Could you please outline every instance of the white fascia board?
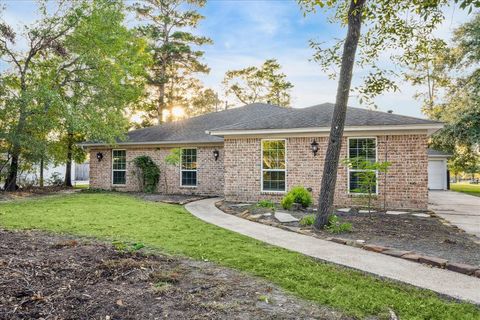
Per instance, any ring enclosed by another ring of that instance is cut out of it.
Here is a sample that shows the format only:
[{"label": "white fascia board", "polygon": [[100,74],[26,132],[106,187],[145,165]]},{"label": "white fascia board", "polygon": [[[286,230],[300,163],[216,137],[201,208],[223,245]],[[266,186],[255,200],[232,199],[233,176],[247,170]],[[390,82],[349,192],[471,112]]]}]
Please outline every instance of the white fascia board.
[{"label": "white fascia board", "polygon": [[[207,134],[218,136],[247,135],[277,134],[285,134],[308,133],[322,133],[330,131],[330,127],[314,127],[310,128],[300,128],[278,129],[268,129],[246,130],[218,130],[206,131]],[[349,126],[345,127],[344,131],[347,132],[382,131],[413,130],[427,130],[428,136],[443,128],[442,122],[437,124],[426,124],[404,125],[394,125],[372,126]]]},{"label": "white fascia board", "polygon": [[97,143],[80,143],[76,145],[86,148],[103,147],[108,147],[129,146],[139,146],[150,145],[154,146],[159,145],[212,145],[223,145],[223,141],[214,142],[210,141],[206,142],[196,141],[153,141],[149,142],[119,142],[115,144]]}]

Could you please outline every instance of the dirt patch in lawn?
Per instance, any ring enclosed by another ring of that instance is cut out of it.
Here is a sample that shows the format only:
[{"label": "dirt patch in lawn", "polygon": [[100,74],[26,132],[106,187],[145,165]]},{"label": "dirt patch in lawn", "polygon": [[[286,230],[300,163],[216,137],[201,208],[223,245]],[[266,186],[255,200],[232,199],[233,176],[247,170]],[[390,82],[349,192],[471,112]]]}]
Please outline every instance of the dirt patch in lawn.
[{"label": "dirt patch in lawn", "polygon": [[66,187],[62,186],[47,186],[45,187],[33,187],[25,189],[21,189],[12,192],[0,191],[0,202],[17,200],[25,198],[49,196],[59,194],[67,194],[77,192],[81,190]]},{"label": "dirt patch in lawn", "polygon": [[160,202],[183,205],[190,202],[201,200],[207,198],[200,196],[185,195],[177,194],[159,194],[155,193],[151,194],[143,193],[129,193],[129,194],[147,201]]},{"label": "dirt patch in lawn", "polygon": [[38,232],[0,230],[0,319],[228,319],[349,319],[338,312],[294,298],[265,281],[208,263],[179,258],[115,250],[112,246],[90,241],[50,235]]},{"label": "dirt patch in lawn", "polygon": [[[413,216],[414,212],[397,215],[389,215],[382,212],[374,213],[358,213],[356,209],[348,213],[338,211],[337,215],[342,222],[348,222],[352,224],[352,231],[338,234],[333,234],[325,230],[315,231],[315,235],[321,238],[338,237],[351,240],[363,240],[367,244],[373,244],[402,250],[413,251],[421,254],[438,257],[457,263],[464,263],[476,266],[480,266],[480,239],[446,223],[440,218],[434,215],[426,217]],[[225,212],[262,223],[276,225],[280,224],[295,230],[308,230],[313,232],[312,227],[301,227],[298,222],[280,223],[274,216],[272,209],[259,207],[254,204],[243,204],[225,202],[221,202],[216,205]],[[313,212],[298,210],[293,210],[287,212],[298,219]],[[277,206],[276,210],[283,210]]]}]

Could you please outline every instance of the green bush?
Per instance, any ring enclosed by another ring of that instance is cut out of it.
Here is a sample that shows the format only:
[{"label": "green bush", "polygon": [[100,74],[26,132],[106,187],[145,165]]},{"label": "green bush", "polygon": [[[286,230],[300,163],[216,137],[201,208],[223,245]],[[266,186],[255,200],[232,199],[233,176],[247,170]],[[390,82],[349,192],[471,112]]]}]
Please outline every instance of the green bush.
[{"label": "green bush", "polygon": [[275,204],[270,200],[261,200],[257,203],[257,207],[270,208],[275,208]]},{"label": "green bush", "polygon": [[288,193],[281,201],[281,205],[284,209],[289,210],[292,208],[295,199],[294,196],[292,194]]},{"label": "green bush", "polygon": [[[291,208],[293,203],[297,203],[302,205],[302,207],[306,208],[312,204],[313,203],[313,199],[311,193],[305,188],[301,186],[295,186],[290,190],[284,198],[283,197],[282,203],[285,201],[286,205],[287,203],[288,208],[287,208],[282,204],[282,205],[285,209],[289,209]],[[288,205],[288,204],[293,200],[292,204]]]},{"label": "green bush", "polygon": [[160,174],[160,169],[152,159],[148,156],[140,156],[136,158],[135,157],[134,162],[135,166],[141,171],[141,175],[139,176],[142,187],[144,192],[151,193],[155,192],[159,180]]},{"label": "green bush", "polygon": [[331,215],[330,217],[329,215],[328,225],[324,228],[328,231],[332,233],[336,233],[351,232],[352,227],[352,223],[342,223],[340,219],[339,219],[337,215]]},{"label": "green bush", "polygon": [[300,226],[310,226],[314,224],[315,220],[315,216],[314,214],[310,214],[310,215],[303,216],[299,222]]}]

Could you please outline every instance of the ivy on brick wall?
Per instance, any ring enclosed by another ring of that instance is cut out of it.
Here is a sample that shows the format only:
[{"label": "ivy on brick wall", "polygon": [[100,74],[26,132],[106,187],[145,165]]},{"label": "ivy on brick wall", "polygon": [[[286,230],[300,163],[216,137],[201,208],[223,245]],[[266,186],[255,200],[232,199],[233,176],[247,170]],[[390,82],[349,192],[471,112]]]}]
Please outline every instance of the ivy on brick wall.
[{"label": "ivy on brick wall", "polygon": [[139,156],[133,160],[134,163],[138,171],[139,180],[142,187],[143,192],[151,193],[155,192],[159,181],[160,174],[160,170],[156,163],[148,156]]}]

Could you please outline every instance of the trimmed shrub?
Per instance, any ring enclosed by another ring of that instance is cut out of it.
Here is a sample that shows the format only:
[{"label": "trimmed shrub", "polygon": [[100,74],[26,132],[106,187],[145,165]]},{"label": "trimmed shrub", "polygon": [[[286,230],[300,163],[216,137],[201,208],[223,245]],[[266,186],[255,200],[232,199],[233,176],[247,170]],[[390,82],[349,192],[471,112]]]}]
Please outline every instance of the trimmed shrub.
[{"label": "trimmed shrub", "polygon": [[339,219],[337,215],[333,214],[334,215],[329,216],[328,225],[324,228],[328,231],[332,233],[336,233],[351,232],[352,227],[352,223],[342,223],[340,219]]},{"label": "trimmed shrub", "polygon": [[275,208],[275,204],[270,200],[261,200],[257,203],[257,207],[270,208]]},{"label": "trimmed shrub", "polygon": [[[297,203],[301,205],[305,208],[309,206],[313,203],[313,199],[311,193],[305,188],[301,186],[295,186],[290,190],[284,198],[284,199],[290,196],[293,200],[293,203]],[[290,198],[289,200],[286,201],[290,201]],[[291,204],[290,207],[291,209]]]},{"label": "trimmed shrub", "polygon": [[303,216],[299,222],[300,226],[310,226],[314,224],[315,220],[315,216],[314,214],[310,214],[310,215]]},{"label": "trimmed shrub", "polygon": [[289,210],[292,208],[295,199],[294,196],[292,194],[288,193],[281,201],[281,205],[284,209]]}]

